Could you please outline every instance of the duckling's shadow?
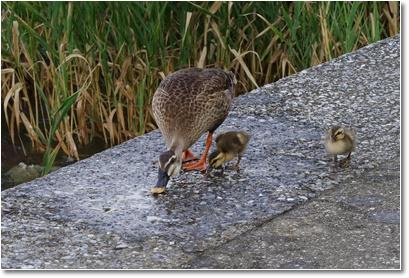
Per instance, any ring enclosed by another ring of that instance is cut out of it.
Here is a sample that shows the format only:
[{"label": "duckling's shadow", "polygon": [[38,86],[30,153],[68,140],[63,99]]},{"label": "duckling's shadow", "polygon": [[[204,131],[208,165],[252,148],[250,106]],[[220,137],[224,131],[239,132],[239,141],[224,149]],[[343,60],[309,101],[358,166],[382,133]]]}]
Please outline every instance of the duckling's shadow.
[{"label": "duckling's shadow", "polygon": [[345,172],[350,170],[354,167],[351,167],[351,159],[346,158],[335,161],[333,160],[330,161],[329,168],[330,173],[334,173],[333,174]]},{"label": "duckling's shadow", "polygon": [[231,166],[222,166],[224,167],[220,169],[216,169],[208,170],[204,175],[204,179],[208,181],[214,182],[214,181],[218,182],[227,181],[225,180],[232,181],[237,180],[241,178],[241,173],[240,169],[237,169]]}]

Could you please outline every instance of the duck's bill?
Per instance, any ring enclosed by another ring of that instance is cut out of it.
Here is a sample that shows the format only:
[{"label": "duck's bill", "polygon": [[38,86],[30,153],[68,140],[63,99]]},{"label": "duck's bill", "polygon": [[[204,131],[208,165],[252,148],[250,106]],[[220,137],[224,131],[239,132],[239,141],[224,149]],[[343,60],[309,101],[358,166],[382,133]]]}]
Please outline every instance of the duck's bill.
[{"label": "duck's bill", "polygon": [[151,192],[157,194],[163,193],[165,190],[170,178],[167,174],[166,172],[165,172],[161,169],[159,169],[158,176],[158,180],[156,186],[151,189]]},{"label": "duck's bill", "polygon": [[160,194],[165,192],[166,188],[164,187],[155,187],[157,186],[151,188],[151,193],[154,194]]}]

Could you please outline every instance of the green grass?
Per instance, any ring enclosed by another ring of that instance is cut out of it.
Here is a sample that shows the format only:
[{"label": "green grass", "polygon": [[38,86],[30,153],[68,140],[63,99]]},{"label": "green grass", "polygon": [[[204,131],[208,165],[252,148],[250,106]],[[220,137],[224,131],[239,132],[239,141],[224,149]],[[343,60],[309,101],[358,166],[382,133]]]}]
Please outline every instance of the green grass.
[{"label": "green grass", "polygon": [[59,150],[79,160],[77,146],[88,144],[98,137],[103,138],[107,146],[113,145],[156,128],[151,112],[150,104],[152,96],[161,79],[171,72],[184,67],[219,67],[233,70],[238,80],[238,92],[242,93],[314,65],[330,60],[340,55],[399,32],[399,2],[146,2],[2,2],[2,106],[10,137],[15,144],[26,144],[24,137],[28,137],[32,149],[45,153],[44,164],[50,167]]}]

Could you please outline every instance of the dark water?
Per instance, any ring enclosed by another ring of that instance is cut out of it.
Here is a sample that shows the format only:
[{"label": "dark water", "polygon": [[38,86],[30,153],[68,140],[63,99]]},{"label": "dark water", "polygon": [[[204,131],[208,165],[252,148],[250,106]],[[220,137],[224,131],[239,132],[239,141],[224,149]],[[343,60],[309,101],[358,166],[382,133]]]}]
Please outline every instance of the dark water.
[{"label": "dark water", "polygon": [[[1,147],[1,189],[2,191],[6,189],[11,188],[19,184],[19,182],[15,182],[8,174],[7,172],[14,167],[22,163],[26,165],[35,165],[41,166],[43,157],[43,153],[36,152],[30,148],[30,142],[25,142],[25,148],[26,154],[21,146],[12,144],[11,140],[8,136],[7,129],[2,122]],[[105,145],[103,140],[99,139],[86,146],[78,146],[78,149],[80,160],[84,159],[109,147]],[[58,168],[66,166],[76,162],[76,159],[66,156],[61,150],[55,161],[54,166]]]}]

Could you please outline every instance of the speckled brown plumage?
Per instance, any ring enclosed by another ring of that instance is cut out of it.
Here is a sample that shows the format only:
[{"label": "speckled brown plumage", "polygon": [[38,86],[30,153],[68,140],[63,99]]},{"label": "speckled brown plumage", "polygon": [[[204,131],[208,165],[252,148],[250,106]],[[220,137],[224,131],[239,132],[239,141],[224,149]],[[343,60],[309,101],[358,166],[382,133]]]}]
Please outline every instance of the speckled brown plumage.
[{"label": "speckled brown plumage", "polygon": [[190,68],[177,71],[162,81],[154,95],[152,103],[153,114],[157,124],[162,133],[168,149],[173,150],[177,155],[186,150],[198,140],[202,134],[208,131],[212,132],[224,121],[228,114],[234,94],[233,90],[234,76],[231,72],[226,72],[220,69],[206,69]]}]

